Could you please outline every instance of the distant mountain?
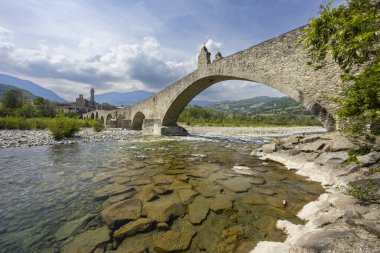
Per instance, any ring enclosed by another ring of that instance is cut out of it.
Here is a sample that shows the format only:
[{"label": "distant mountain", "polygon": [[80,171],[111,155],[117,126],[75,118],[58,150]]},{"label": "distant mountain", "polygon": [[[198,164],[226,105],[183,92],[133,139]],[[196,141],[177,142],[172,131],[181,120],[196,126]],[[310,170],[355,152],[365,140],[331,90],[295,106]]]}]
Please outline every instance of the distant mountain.
[{"label": "distant mountain", "polygon": [[0,99],[2,99],[5,92],[8,90],[14,89],[21,90],[26,98],[32,100],[36,98],[37,96],[26,90],[14,87],[14,86],[3,84],[0,83]]},{"label": "distant mountain", "polygon": [[249,99],[242,100],[236,101],[228,101],[211,104],[205,107],[215,110],[221,111],[226,113],[237,114],[253,115],[260,114],[280,114],[307,115],[311,115],[312,113],[300,104],[289,97],[274,97],[262,96]]},{"label": "distant mountain", "polygon": [[145,99],[155,94],[156,93],[144,91],[139,90],[141,91],[123,92],[112,92],[95,95],[95,101],[98,103],[107,103],[118,106],[128,106],[133,105],[144,100]]},{"label": "distant mountain", "polygon": [[[112,92],[95,95],[95,101],[98,103],[107,103],[118,106],[128,106],[133,105],[142,101],[149,97],[154,95],[156,93],[139,90],[140,91],[124,92]],[[212,104],[212,102],[201,100],[194,100],[190,102],[190,105],[193,105],[204,106]]]},{"label": "distant mountain", "polygon": [[52,101],[61,102],[65,102],[67,101],[60,97],[52,91],[48,89],[42,87],[30,81],[20,79],[13,76],[8,75],[0,73],[0,83],[13,86],[28,91],[37,96],[39,96]]}]

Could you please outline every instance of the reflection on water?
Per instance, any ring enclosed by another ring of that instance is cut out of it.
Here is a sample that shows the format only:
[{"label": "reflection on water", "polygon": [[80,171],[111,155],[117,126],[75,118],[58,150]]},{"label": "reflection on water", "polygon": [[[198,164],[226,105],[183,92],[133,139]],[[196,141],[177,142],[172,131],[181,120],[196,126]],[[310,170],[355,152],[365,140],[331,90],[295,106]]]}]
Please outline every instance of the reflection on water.
[{"label": "reflection on water", "polygon": [[[296,175],[277,163],[260,161],[248,155],[252,147],[246,144],[193,138],[161,138],[146,137],[125,142],[36,147],[21,149],[9,149],[0,151],[0,252],[94,252],[168,252],[172,251],[191,252],[249,252],[259,240],[282,241],[286,236],[275,228],[276,219],[287,219],[299,224],[295,215],[303,205],[317,198],[322,191],[321,186]],[[251,175],[239,174],[232,170],[233,166],[248,167]]]}]

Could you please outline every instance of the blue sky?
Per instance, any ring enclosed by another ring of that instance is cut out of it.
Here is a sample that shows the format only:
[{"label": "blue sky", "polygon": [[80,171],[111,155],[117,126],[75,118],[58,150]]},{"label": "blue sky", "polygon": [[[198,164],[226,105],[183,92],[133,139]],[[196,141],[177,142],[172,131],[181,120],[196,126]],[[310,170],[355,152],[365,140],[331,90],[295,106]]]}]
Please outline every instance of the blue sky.
[{"label": "blue sky", "polygon": [[[124,0],[64,0],[0,0],[0,72],[30,80],[54,91],[68,100],[74,100],[78,93],[88,94],[92,85],[98,93],[114,91],[125,91],[140,90],[157,91],[195,70],[198,50],[205,43],[213,54],[219,49],[225,56],[244,49],[298,27],[307,23],[308,18],[318,16],[319,4],[326,4],[327,0],[170,0]],[[280,93],[260,84],[245,82],[231,81],[215,85],[199,95],[197,99],[213,100],[240,99],[263,95],[280,96]],[[334,5],[342,4],[344,0],[337,0]]]}]

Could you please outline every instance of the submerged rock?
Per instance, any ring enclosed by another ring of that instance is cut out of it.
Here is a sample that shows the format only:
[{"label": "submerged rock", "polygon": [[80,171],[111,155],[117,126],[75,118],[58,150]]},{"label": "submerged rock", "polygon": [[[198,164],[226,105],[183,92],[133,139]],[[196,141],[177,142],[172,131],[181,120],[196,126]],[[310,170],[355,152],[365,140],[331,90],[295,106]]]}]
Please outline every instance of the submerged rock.
[{"label": "submerged rock", "polygon": [[95,199],[102,199],[110,197],[116,195],[131,191],[134,191],[134,188],[125,186],[115,183],[105,186],[105,187],[98,190],[95,190],[94,193]]},{"label": "submerged rock", "polygon": [[195,189],[198,193],[207,198],[209,198],[215,196],[217,192],[215,185],[213,184],[202,182],[198,184],[198,185]]},{"label": "submerged rock", "polygon": [[225,195],[219,194],[215,197],[215,198],[211,200],[210,209],[213,211],[217,213],[224,210],[229,209],[231,209],[233,205],[232,202],[231,198]]},{"label": "submerged rock", "polygon": [[133,199],[129,200],[129,199],[112,205],[103,210],[101,213],[102,218],[106,221],[107,224],[112,226],[113,225],[118,222],[122,221],[135,220],[139,218],[141,214],[142,208],[142,202],[137,199]]},{"label": "submerged rock", "polygon": [[177,192],[178,194],[178,196],[182,203],[187,204],[195,197],[198,193],[191,189],[181,189]]},{"label": "submerged rock", "polygon": [[186,211],[184,206],[181,204],[177,202],[170,200],[158,200],[144,204],[144,211],[146,211],[147,215],[147,217],[152,219],[158,222],[166,222],[174,218],[179,217],[184,215]]},{"label": "submerged rock", "polygon": [[158,252],[176,252],[186,250],[190,247],[191,242],[196,233],[196,231],[189,229],[184,228],[181,232],[171,230],[162,233],[157,236],[154,241],[154,249]]},{"label": "submerged rock", "polygon": [[65,239],[69,237],[81,228],[87,224],[90,220],[94,218],[94,215],[88,214],[78,219],[65,223],[63,226],[59,228],[55,234],[55,237],[59,240],[61,240]]},{"label": "submerged rock", "polygon": [[114,232],[113,236],[117,238],[123,238],[121,237],[131,236],[137,233],[142,232],[146,230],[152,225],[154,221],[152,219],[148,218],[140,218],[125,225],[120,228]]},{"label": "submerged rock", "polygon": [[155,185],[160,185],[171,184],[173,181],[173,176],[171,176],[163,174],[159,174],[153,177],[153,182],[154,180]]},{"label": "submerged rock", "polygon": [[82,253],[93,252],[95,248],[99,246],[104,245],[110,240],[109,232],[108,227],[104,226],[94,230],[89,230],[85,232],[74,237],[73,241],[72,241],[68,244],[62,247],[61,252],[64,253]]},{"label": "submerged rock", "polygon": [[188,205],[189,214],[190,222],[193,224],[199,224],[207,217],[209,210],[209,203],[207,199],[203,197],[199,196],[195,198],[195,199],[192,203]]},{"label": "submerged rock", "polygon": [[251,188],[251,184],[249,182],[242,180],[237,179],[239,178],[231,178],[233,179],[221,180],[216,180],[216,183],[229,190],[236,193],[243,192],[244,192]]}]

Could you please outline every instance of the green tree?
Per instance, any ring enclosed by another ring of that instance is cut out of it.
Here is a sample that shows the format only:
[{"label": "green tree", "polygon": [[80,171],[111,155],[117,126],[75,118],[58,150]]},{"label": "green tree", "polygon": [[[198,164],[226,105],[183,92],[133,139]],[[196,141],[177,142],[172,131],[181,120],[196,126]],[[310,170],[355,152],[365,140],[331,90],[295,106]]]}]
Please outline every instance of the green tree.
[{"label": "green tree", "polygon": [[38,98],[34,99],[33,104],[34,104],[36,108],[37,114],[40,117],[55,117],[56,115],[57,110],[56,109],[56,105],[55,103],[41,97],[36,97]]},{"label": "green tree", "polygon": [[17,89],[12,89],[5,91],[2,101],[2,106],[7,109],[12,110],[17,109],[22,107],[25,99],[24,95],[22,91]]},{"label": "green tree", "polygon": [[[310,25],[305,31],[305,36],[301,41],[308,52],[311,60],[309,63],[314,65],[316,69],[323,67],[326,63],[326,59],[331,56],[335,62],[339,65],[343,72],[342,78],[347,88],[343,96],[337,99],[342,107],[337,114],[346,119],[347,130],[359,135],[364,132],[367,125],[376,126],[380,120],[380,26],[380,0],[347,0],[347,3],[334,9],[330,8],[333,0],[325,6],[321,5],[320,17],[310,19]],[[372,129],[373,133],[378,134],[377,129]]]}]

